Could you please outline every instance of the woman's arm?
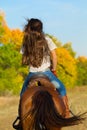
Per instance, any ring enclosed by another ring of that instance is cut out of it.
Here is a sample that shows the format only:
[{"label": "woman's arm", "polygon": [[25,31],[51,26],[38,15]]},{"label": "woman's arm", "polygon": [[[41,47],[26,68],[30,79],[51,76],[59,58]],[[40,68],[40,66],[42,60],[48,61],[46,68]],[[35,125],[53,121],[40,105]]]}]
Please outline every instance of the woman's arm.
[{"label": "woman's arm", "polygon": [[52,66],[52,70],[55,71],[56,71],[57,62],[57,58],[56,51],[55,49],[51,51],[51,56]]}]

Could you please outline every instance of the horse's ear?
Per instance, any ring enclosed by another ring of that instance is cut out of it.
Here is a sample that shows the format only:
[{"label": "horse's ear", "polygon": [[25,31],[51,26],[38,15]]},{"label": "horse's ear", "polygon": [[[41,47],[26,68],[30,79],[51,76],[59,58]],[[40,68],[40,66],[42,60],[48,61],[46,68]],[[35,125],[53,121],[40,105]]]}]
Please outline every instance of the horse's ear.
[{"label": "horse's ear", "polygon": [[41,86],[41,82],[40,81],[36,81],[38,82],[38,86]]},{"label": "horse's ear", "polygon": [[39,77],[41,76],[37,77],[39,76],[31,78],[31,80],[29,82],[28,87],[31,88],[29,87],[34,87],[37,86],[35,87],[40,86],[49,87],[50,89],[50,87],[56,90],[55,86],[53,85],[47,77]]},{"label": "horse's ear", "polygon": [[41,77],[40,81],[41,85],[46,87],[50,88],[50,87],[56,90],[55,86],[48,80],[46,79],[42,79]]},{"label": "horse's ear", "polygon": [[34,82],[30,81],[28,85],[28,88],[35,87],[36,86],[37,88],[38,84],[37,81],[32,81]]},{"label": "horse's ear", "polygon": [[28,88],[35,87],[43,86],[42,85],[42,84],[40,80],[32,80],[34,81],[30,81],[28,85]]}]

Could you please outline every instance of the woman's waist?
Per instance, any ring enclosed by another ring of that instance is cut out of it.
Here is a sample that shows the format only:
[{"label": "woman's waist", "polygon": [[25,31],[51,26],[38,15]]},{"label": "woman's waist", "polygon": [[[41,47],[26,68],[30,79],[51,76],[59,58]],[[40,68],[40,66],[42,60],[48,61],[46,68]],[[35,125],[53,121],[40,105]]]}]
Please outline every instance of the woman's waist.
[{"label": "woman's waist", "polygon": [[28,71],[33,72],[44,72],[50,69],[50,64],[45,64],[47,65],[43,65],[37,68],[37,67],[30,66],[30,70]]}]

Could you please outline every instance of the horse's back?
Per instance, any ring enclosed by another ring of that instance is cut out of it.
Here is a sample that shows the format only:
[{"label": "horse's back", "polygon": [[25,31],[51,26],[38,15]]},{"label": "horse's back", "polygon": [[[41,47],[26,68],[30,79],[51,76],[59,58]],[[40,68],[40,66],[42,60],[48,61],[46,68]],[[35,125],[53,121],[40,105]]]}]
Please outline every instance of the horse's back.
[{"label": "horse's back", "polygon": [[[22,118],[24,116],[25,112],[26,110],[26,112],[30,110],[28,109],[31,109],[32,103],[32,98],[35,93],[39,91],[46,91],[51,94],[53,101],[58,112],[63,116],[64,116],[65,112],[65,107],[60,95],[59,94],[56,90],[56,89],[53,84],[49,81],[49,78],[48,80],[45,76],[45,78],[41,77],[37,77],[36,79],[30,81],[29,84],[29,85],[27,89],[21,98],[21,105],[22,111],[21,109]],[[48,100],[47,98],[46,100]]]}]

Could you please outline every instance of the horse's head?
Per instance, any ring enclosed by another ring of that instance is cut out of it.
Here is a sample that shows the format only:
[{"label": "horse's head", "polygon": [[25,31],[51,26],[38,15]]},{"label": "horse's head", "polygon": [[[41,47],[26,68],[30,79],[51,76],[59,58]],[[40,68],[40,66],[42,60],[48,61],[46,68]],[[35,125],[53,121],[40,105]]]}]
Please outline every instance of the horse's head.
[{"label": "horse's head", "polygon": [[32,87],[36,87],[34,86],[38,87],[36,86],[42,86],[51,88],[56,90],[55,86],[51,83],[48,77],[43,74],[40,74],[32,76],[30,80],[29,81],[28,87],[31,88]]}]

